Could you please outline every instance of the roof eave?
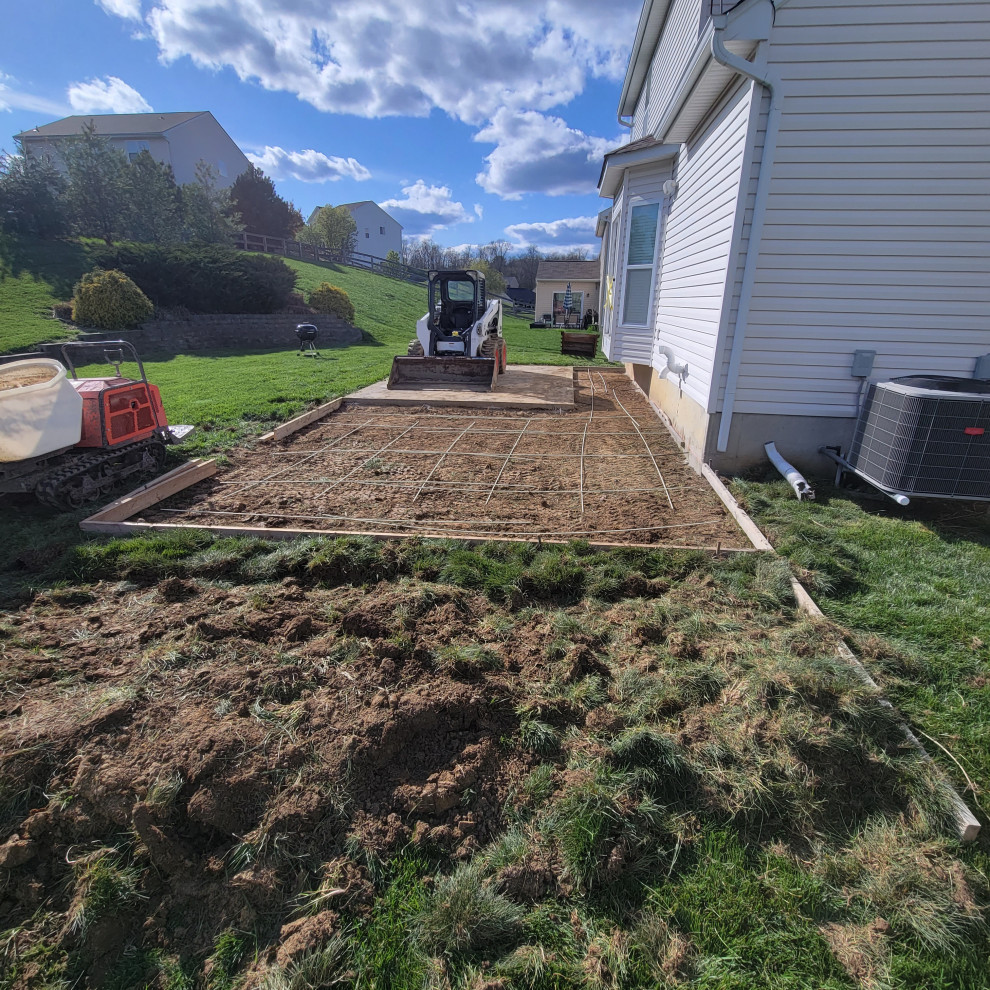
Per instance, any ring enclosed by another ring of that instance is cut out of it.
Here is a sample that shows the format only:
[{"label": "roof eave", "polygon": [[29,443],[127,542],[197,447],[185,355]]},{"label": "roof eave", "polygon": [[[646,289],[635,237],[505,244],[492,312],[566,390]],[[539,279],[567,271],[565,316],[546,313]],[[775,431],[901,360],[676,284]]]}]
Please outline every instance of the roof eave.
[{"label": "roof eave", "polygon": [[599,212],[596,219],[596,237],[601,238],[604,234],[611,217],[612,209],[609,207]]},{"label": "roof eave", "polygon": [[636,35],[633,43],[620,97],[618,115],[624,117],[632,115],[634,112],[670,7],[673,0],[646,0],[638,23]]},{"label": "roof eave", "polygon": [[676,157],[680,150],[679,145],[656,145],[633,152],[624,153],[620,150],[605,156],[599,183],[599,195],[606,198],[613,198],[621,185],[624,172],[629,168],[659,160]]}]

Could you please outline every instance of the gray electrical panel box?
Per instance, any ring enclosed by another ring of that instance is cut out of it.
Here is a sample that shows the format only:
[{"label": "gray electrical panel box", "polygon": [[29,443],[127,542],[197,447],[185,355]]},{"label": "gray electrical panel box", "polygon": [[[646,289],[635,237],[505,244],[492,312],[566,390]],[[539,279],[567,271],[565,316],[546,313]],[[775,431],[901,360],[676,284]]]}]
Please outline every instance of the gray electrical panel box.
[{"label": "gray electrical panel box", "polygon": [[981,356],[977,357],[974,370],[973,377],[977,379],[990,379],[990,354],[986,354]]},{"label": "gray electrical panel box", "polygon": [[851,374],[852,377],[861,378],[867,378],[872,373],[874,361],[876,356],[876,350],[856,350],[854,353]]}]

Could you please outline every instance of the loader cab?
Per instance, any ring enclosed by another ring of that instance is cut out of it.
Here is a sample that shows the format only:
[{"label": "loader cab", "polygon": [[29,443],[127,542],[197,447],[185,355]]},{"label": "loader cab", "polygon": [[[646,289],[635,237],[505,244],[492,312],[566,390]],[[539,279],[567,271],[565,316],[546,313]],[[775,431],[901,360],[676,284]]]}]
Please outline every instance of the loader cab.
[{"label": "loader cab", "polygon": [[436,356],[471,356],[471,329],[484,313],[486,308],[485,277],[481,272],[472,270],[447,270],[429,272],[430,327],[431,337],[430,354]]}]

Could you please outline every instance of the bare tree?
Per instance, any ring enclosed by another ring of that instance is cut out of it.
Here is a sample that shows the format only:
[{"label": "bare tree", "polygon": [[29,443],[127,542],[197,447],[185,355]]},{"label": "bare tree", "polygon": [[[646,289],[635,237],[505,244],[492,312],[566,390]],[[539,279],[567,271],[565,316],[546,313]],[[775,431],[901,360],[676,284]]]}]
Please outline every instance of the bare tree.
[{"label": "bare tree", "polygon": [[524,253],[508,260],[505,274],[517,277],[520,288],[535,289],[537,271],[543,256],[539,249],[531,245]]},{"label": "bare tree", "polygon": [[477,248],[477,256],[484,261],[494,269],[502,273],[506,271],[508,260],[508,254],[512,247],[510,243],[503,239],[497,239]]},{"label": "bare tree", "polygon": [[408,263],[412,266],[428,270],[433,270],[446,267],[446,249],[431,239],[425,239],[416,243],[409,253],[409,259]]}]

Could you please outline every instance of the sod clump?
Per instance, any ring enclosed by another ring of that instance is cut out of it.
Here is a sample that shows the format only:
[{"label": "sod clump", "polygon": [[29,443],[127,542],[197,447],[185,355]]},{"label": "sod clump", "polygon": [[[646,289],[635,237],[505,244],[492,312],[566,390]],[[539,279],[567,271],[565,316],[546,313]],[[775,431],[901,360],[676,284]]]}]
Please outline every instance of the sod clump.
[{"label": "sod clump", "polygon": [[[120,940],[101,971],[121,981],[194,981],[198,986],[621,987],[728,985],[757,988],[869,986],[910,971],[917,985],[973,985],[986,944],[983,879],[965,870],[945,832],[945,807],[916,753],[901,743],[894,714],[835,658],[840,629],[795,618],[792,602],[771,593],[758,563],[646,551],[633,556],[511,544],[473,550],[454,541],[311,539],[282,543],[159,534],[80,546],[64,586],[9,615],[2,626],[3,684],[18,694],[0,721],[0,776],[13,796],[0,849],[12,865],[0,945],[53,960],[50,972],[98,974],[67,925],[83,885],[66,848],[117,850],[121,833],[138,836],[131,847],[102,856],[114,874]],[[589,594],[589,577],[633,561],[646,593],[606,602]],[[48,878],[45,922],[24,883],[40,869]],[[517,608],[512,589],[524,573],[539,574],[529,601]]]}]

